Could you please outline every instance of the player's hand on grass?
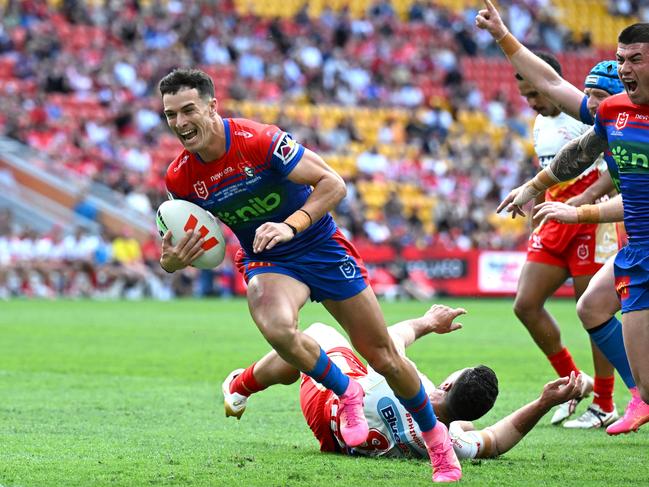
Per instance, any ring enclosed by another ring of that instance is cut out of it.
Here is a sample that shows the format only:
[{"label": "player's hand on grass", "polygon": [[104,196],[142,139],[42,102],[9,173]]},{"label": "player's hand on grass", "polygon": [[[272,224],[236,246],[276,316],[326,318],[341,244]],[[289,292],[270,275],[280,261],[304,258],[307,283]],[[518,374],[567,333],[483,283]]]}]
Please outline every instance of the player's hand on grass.
[{"label": "player's hand on grass", "polygon": [[434,333],[441,334],[449,333],[462,328],[462,324],[453,322],[460,315],[466,314],[466,310],[462,308],[452,308],[446,305],[434,304],[421,318],[427,330]]},{"label": "player's hand on grass", "polygon": [[276,246],[277,244],[291,240],[294,236],[292,229],[286,224],[282,222],[266,222],[256,229],[253,245],[253,250],[255,253],[259,253],[265,250],[269,250]]},{"label": "player's hand on grass", "polygon": [[206,252],[202,248],[204,241],[200,233],[192,230],[186,233],[175,247],[172,243],[172,236],[171,231],[167,231],[162,240],[162,249],[160,261],[161,267],[166,271],[171,273],[189,266],[193,261],[203,255]]},{"label": "player's hand on grass", "polygon": [[504,209],[508,212],[512,213],[512,218],[514,218],[518,215],[525,217],[526,215],[522,208],[524,206],[542,192],[538,190],[529,182],[528,182],[510,191],[506,198],[500,203],[496,210],[498,214]]},{"label": "player's hand on grass", "polygon": [[488,31],[495,40],[499,40],[507,35],[508,31],[500,16],[498,11],[490,0],[483,0],[486,8],[480,10],[475,18],[475,22],[477,27]]},{"label": "player's hand on grass", "polygon": [[579,397],[582,389],[582,374],[577,375],[573,372],[567,377],[563,377],[550,382],[545,385],[540,398],[539,401],[548,409],[556,405],[561,404],[571,399]]},{"label": "player's hand on grass", "polygon": [[553,201],[554,202],[544,202],[534,207],[535,217],[540,218],[544,221],[549,220],[555,220],[564,223],[578,223],[578,213],[576,207],[565,203]]}]

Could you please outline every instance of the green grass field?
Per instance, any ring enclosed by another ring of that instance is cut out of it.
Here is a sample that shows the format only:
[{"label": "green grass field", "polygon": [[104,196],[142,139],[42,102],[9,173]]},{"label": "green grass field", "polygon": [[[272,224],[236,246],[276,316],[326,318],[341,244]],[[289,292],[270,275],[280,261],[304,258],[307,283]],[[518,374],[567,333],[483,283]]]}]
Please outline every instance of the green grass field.
[{"label": "green grass field", "polygon": [[[426,462],[354,458],[321,454],[299,411],[297,385],[276,387],[253,397],[241,421],[224,418],[219,384],[231,369],[249,364],[269,349],[250,319],[245,301],[209,301],[166,302],[13,301],[0,303],[0,486],[101,486],[105,485],[256,486],[329,486],[340,485],[413,486],[430,484],[430,468]],[[463,485],[630,485],[647,485],[647,429],[632,435],[610,438],[601,431],[571,431],[549,426],[549,414],[516,448],[497,460],[464,462]],[[409,349],[409,354],[435,383],[441,381],[452,370],[481,362],[491,366],[499,376],[501,393],[493,410],[476,424],[483,427],[536,397],[544,384],[555,374],[512,313],[510,300],[445,300],[439,302],[466,307],[470,314],[462,318],[464,329],[451,335],[426,337]],[[554,301],[550,308],[563,325],[564,340],[579,366],[592,373],[587,337],[578,323],[572,301]],[[394,322],[425,312],[427,303],[383,303],[387,321]],[[303,326],[314,320],[332,321],[320,305],[308,305],[301,315]],[[618,409],[622,412],[629,397],[618,377],[615,396]]]}]

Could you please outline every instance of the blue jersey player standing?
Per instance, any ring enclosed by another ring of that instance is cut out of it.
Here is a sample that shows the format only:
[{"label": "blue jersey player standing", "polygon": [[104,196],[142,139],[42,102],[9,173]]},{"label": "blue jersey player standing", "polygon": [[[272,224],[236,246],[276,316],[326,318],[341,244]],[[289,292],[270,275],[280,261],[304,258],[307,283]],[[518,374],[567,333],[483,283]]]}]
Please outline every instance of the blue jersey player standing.
[{"label": "blue jersey player standing", "polygon": [[[613,375],[611,365],[595,360],[594,401],[579,418],[563,423],[566,428],[596,428],[608,426],[606,432],[612,435],[626,433],[637,428],[649,413],[649,406],[637,400],[637,388],[625,354],[614,344],[623,343],[621,323],[615,315],[621,308],[620,300],[615,288],[614,258],[607,258],[604,264],[589,282],[587,288],[578,300],[577,314],[594,342],[611,364],[615,367],[633,396],[622,418],[613,423],[617,417],[613,401]],[[503,49],[516,72],[567,114],[588,125],[594,125],[594,117],[601,102],[610,96],[623,92],[624,88],[617,71],[617,61],[603,61],[594,66],[586,77],[583,92],[562,77],[547,63],[524,46],[510,33],[490,0],[484,0],[485,7],[476,15],[476,25],[488,31]],[[617,163],[608,149],[604,154],[609,177],[601,177],[583,193],[566,201],[569,205],[555,201],[544,203],[534,209],[536,219],[540,221],[543,217],[565,223],[579,223],[577,206],[592,203],[612,189],[620,190]],[[610,217],[623,214],[609,209],[600,210],[600,222],[618,221]],[[605,237],[597,248],[609,249],[605,242],[613,240],[608,232],[602,232]],[[625,240],[618,235],[618,242]],[[622,208],[618,195],[618,206]]]},{"label": "blue jersey player standing", "polygon": [[[355,380],[348,377],[332,362],[316,341],[298,329],[298,312],[308,299],[320,301],[347,332],[353,345],[386,380],[404,406],[420,426],[433,467],[433,481],[446,482],[461,479],[461,467],[453,450],[446,427],[437,420],[428,396],[413,366],[399,354],[389,336],[379,304],[367,281],[364,265],[354,248],[339,232],[329,213],[346,195],[345,182],[316,154],[300,145],[278,127],[241,119],[226,119],[219,117],[212,79],[202,71],[176,69],[159,82],[165,116],[169,126],[184,146],[184,150],[167,169],[166,184],[171,197],[189,200],[212,212],[234,231],[241,245],[236,264],[248,283],[247,297],[251,316],[264,337],[284,360],[335,393],[340,399],[341,433],[348,445],[361,445],[369,434],[363,411],[363,389]],[[161,265],[168,273],[184,268],[203,253],[201,235],[189,231],[173,246],[170,232],[163,237]],[[264,387],[255,377],[254,364],[230,379],[229,390],[225,390],[226,414],[239,417],[249,394]]]},{"label": "blue jersey player standing", "polygon": [[[615,257],[614,268],[616,289],[621,301],[624,343],[614,344],[621,354],[624,348],[637,386],[637,394],[632,400],[644,402],[643,413],[634,425],[636,429],[649,420],[649,412],[646,404],[649,400],[649,284],[649,169],[649,23],[637,23],[626,28],[619,34],[617,53],[618,73],[626,92],[606,99],[599,105],[594,128],[564,147],[550,165],[529,182],[511,192],[499,207],[512,212],[514,216],[522,213],[521,207],[532,199],[534,195],[559,181],[569,179],[590,165],[600,152],[608,148],[618,165],[625,226],[628,234],[629,242]],[[600,205],[587,205],[579,208],[582,221],[600,221]]]}]

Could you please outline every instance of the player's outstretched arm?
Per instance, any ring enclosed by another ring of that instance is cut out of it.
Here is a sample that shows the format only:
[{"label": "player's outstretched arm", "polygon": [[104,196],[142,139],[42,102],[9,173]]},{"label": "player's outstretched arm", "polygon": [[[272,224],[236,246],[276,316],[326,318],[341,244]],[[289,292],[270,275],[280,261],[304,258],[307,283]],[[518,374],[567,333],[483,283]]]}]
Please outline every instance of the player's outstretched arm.
[{"label": "player's outstretched arm", "polygon": [[546,384],[539,398],[522,407],[493,425],[478,431],[470,431],[471,424],[464,422],[453,422],[450,429],[452,440],[456,445],[456,452],[460,451],[459,456],[463,458],[491,458],[501,455],[514,447],[538,422],[551,408],[579,395],[581,388],[581,375],[577,376],[572,372],[570,376],[561,378]]},{"label": "player's outstretched arm", "polygon": [[569,142],[558,152],[549,165],[540,172],[530,181],[511,191],[495,210],[499,212],[504,209],[512,213],[512,217],[518,215],[525,216],[522,208],[530,201],[547,189],[559,182],[569,180],[579,175],[594,163],[600,153],[604,151],[607,146],[607,140],[597,135],[593,127],[579,137]]},{"label": "player's outstretched arm", "polygon": [[475,19],[476,25],[480,28],[488,31],[497,42],[508,58],[517,73],[548,98],[564,112],[580,121],[580,107],[585,93],[564,79],[548,64],[519,42],[509,31],[503,22],[498,11],[490,0],[484,0],[485,9],[480,10]]},{"label": "player's outstretched arm", "polygon": [[419,338],[431,333],[443,334],[452,332],[461,328],[463,324],[454,322],[456,318],[466,313],[466,310],[462,308],[452,308],[444,305],[434,304],[423,316],[394,324],[388,328],[388,332],[400,351],[404,354],[405,348],[413,343]]},{"label": "player's outstretched arm", "polygon": [[556,220],[563,223],[601,223],[622,221],[624,214],[623,203],[621,195],[617,195],[610,200],[593,205],[584,205],[577,207],[559,202],[545,202],[535,207],[536,216],[545,220]]}]

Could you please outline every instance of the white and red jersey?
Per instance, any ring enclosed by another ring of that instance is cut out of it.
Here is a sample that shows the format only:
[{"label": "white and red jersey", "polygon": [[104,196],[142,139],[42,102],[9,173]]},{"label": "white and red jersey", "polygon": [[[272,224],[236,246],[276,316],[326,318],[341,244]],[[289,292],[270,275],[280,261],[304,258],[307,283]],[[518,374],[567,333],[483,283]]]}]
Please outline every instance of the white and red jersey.
[{"label": "white and red jersey", "polygon": [[[364,404],[364,411],[370,431],[367,440],[362,446],[348,449],[339,433],[338,404],[337,398],[331,401],[331,410],[332,430],[342,449],[353,455],[417,458],[429,458],[419,427],[411,415],[399,401],[383,376],[368,367],[368,374],[357,379],[365,391]],[[421,381],[429,394],[435,388],[429,379],[419,373]]]},{"label": "white and red jersey", "polygon": [[[533,132],[534,148],[539,160],[541,167],[545,168],[564,145],[570,141],[578,137],[590,129],[588,125],[581,123],[565,113],[561,113],[553,117],[538,115],[535,120]],[[599,177],[599,173],[596,162],[578,177],[558,184],[546,191],[546,201],[558,201],[562,202],[572,197],[580,194]]]}]

